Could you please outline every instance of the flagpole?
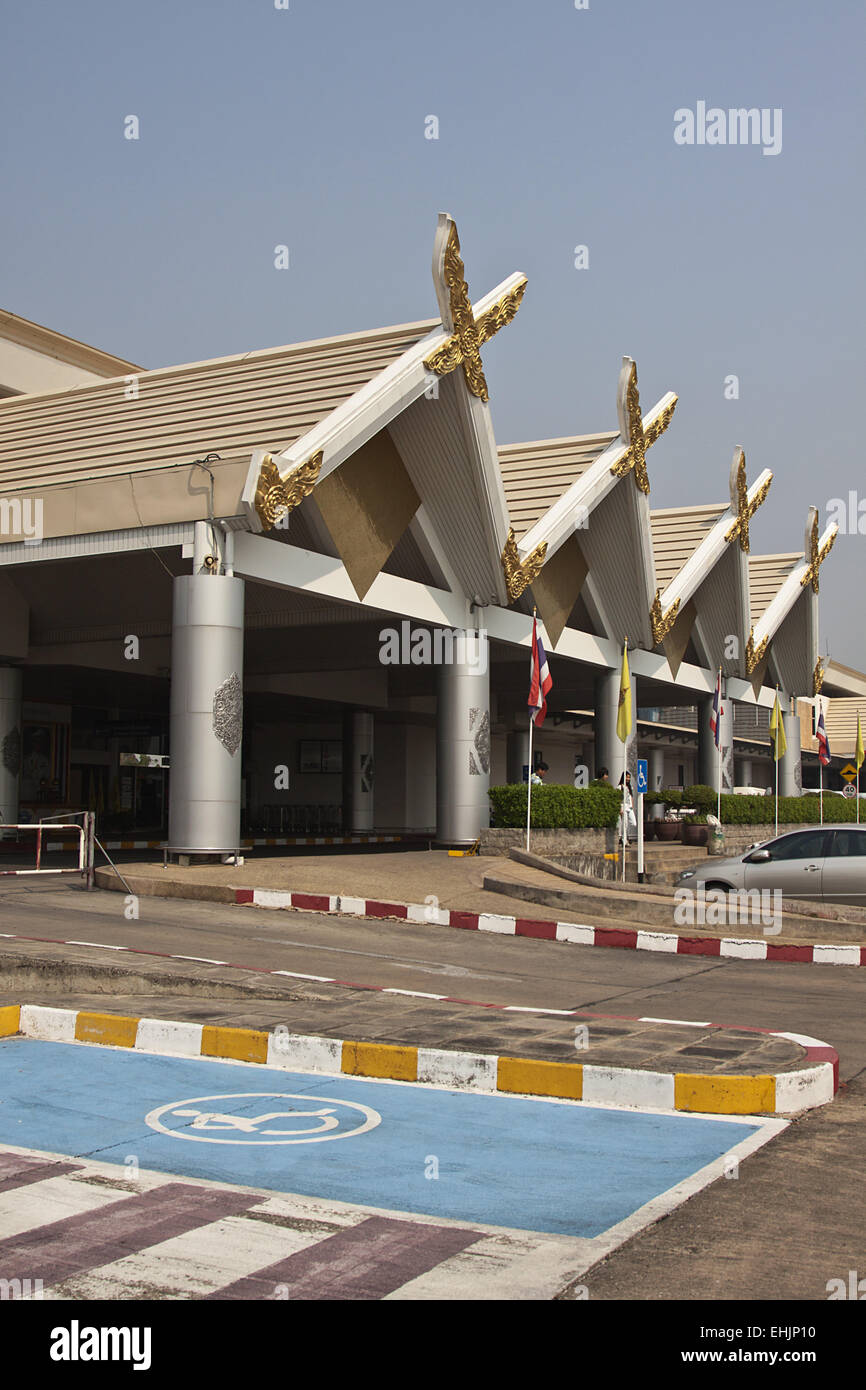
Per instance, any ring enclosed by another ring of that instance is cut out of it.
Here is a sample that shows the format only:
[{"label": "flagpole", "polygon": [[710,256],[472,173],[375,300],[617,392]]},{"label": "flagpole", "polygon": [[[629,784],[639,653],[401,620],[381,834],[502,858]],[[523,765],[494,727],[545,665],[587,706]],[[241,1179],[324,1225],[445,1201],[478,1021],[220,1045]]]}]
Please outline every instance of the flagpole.
[{"label": "flagpole", "polygon": [[[822,749],[819,742],[819,803],[820,825],[823,826],[823,772]],[[815,709],[818,721],[820,721],[821,713],[821,704],[819,695]]]},{"label": "flagpole", "polygon": [[[820,823],[823,827],[823,762],[819,755],[819,767],[820,809]],[[820,711],[820,696],[819,698],[819,713]]]},{"label": "flagpole", "polygon": [[527,783],[527,810],[526,833],[526,852],[528,853],[530,849],[530,829],[531,797],[532,777],[533,759],[532,755],[534,720],[532,714],[529,715],[529,745]]},{"label": "flagpole", "polygon": [[[627,834],[626,809],[626,771],[628,764],[628,736],[623,743],[622,799],[621,816],[621,842],[620,846],[622,858],[622,881],[626,882]],[[627,657],[627,634],[624,639],[624,661]]]},{"label": "flagpole", "polygon": [[[534,715],[535,711],[530,710],[529,717],[529,741],[527,783],[527,808],[526,831],[526,852],[529,853],[530,848],[531,789],[532,785],[533,755],[532,749],[533,745]],[[533,606],[533,639],[531,665],[532,670],[535,657],[535,627],[537,615],[537,607]]]},{"label": "flagpole", "polygon": [[718,708],[716,716],[717,722],[716,734],[717,738],[717,787],[718,791],[717,800],[717,818],[721,824],[721,789],[722,785],[721,762],[721,729],[722,699],[721,668],[718,668]]},{"label": "flagpole", "polygon": [[778,836],[778,810],[779,788],[779,729],[782,722],[782,715],[779,700],[779,685],[776,689],[776,703],[774,713],[778,710],[774,741],[775,783],[775,835]]}]

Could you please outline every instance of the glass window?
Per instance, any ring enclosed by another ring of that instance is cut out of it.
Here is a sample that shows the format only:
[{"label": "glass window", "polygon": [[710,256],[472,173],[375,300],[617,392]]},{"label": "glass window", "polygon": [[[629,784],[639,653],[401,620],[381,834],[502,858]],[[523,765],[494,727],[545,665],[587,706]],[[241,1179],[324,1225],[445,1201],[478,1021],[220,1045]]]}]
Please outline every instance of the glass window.
[{"label": "glass window", "polygon": [[824,857],[824,848],[827,832],[822,829],[817,829],[813,831],[799,832],[783,837],[766,846],[770,850],[772,861],[820,858]]},{"label": "glass window", "polygon": [[861,856],[866,858],[866,831],[853,829],[834,831],[830,853],[835,857],[854,857]]}]

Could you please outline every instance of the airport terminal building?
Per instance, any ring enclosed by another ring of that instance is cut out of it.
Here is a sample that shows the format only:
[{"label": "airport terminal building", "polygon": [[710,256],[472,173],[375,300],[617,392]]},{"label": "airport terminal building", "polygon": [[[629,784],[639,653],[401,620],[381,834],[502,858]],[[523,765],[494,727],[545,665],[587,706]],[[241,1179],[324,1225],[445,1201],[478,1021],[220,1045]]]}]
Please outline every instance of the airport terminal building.
[{"label": "airport terminal building", "polygon": [[[625,760],[648,757],[651,790],[701,783],[768,788],[775,779],[767,720],[779,687],[787,738],[780,789],[789,796],[819,780],[811,708],[821,691],[835,760],[824,785],[841,786],[839,771],[854,751],[857,711],[866,718],[866,675],[819,659],[819,574],[837,533],[803,497],[804,532],[784,555],[753,555],[749,521],[772,497],[769,469],[750,479],[744,450],[720,440],[721,470],[706,505],[657,510],[650,505],[651,447],[676,422],[673,391],[651,404],[640,399],[636,364],[628,357],[584,434],[499,445],[483,367],[484,344],[517,317],[527,280],[515,273],[477,301],[470,301],[455,223],[443,214],[434,236],[434,315],[422,321],[150,371],[7,313],[0,314],[0,823],[7,825],[90,808],[105,828],[185,850],[234,853],[243,837],[278,839],[427,834],[446,844],[470,843],[489,822],[488,786],[526,778],[528,767],[527,692],[533,609],[537,610],[554,680],[547,721],[534,739],[534,758],[549,763],[548,781],[570,783],[607,767],[618,782],[625,758],[615,730],[623,640],[627,637],[637,723]],[[710,731],[709,713],[720,666],[724,685],[720,764]]]}]

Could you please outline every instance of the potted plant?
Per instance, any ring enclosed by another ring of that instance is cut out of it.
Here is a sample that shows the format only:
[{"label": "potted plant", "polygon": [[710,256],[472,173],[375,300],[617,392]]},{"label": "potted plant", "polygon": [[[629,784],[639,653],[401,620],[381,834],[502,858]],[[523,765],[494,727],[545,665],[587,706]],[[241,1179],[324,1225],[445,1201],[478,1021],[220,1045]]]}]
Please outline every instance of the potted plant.
[{"label": "potted plant", "polygon": [[666,816],[665,819],[656,822],[656,835],[659,840],[673,842],[681,839],[682,823],[677,819]]},{"label": "potted plant", "polygon": [[682,823],[682,842],[689,845],[698,846],[707,844],[709,837],[709,829],[706,812],[685,817]]}]

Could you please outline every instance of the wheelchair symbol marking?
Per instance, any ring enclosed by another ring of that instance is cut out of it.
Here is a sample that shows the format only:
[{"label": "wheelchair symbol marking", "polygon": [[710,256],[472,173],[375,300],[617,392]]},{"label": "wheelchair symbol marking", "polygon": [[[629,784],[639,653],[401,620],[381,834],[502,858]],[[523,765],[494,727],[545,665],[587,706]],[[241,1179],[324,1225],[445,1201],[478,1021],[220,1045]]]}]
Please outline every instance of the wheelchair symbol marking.
[{"label": "wheelchair symbol marking", "polygon": [[[281,1093],[251,1093],[246,1092],[194,1098],[168,1103],[149,1112],[144,1119],[148,1126],[171,1137],[201,1142],[228,1144],[297,1144],[352,1137],[373,1129],[381,1123],[381,1115],[370,1107],[358,1103],[324,1097]],[[216,1108],[213,1103],[252,1100],[271,1102],[260,1107],[257,1114],[232,1113],[231,1108]],[[290,1102],[302,1102],[303,1106],[293,1107]],[[318,1103],[318,1108],[308,1108],[311,1102]],[[274,1102],[282,1103],[278,1109]]]}]

